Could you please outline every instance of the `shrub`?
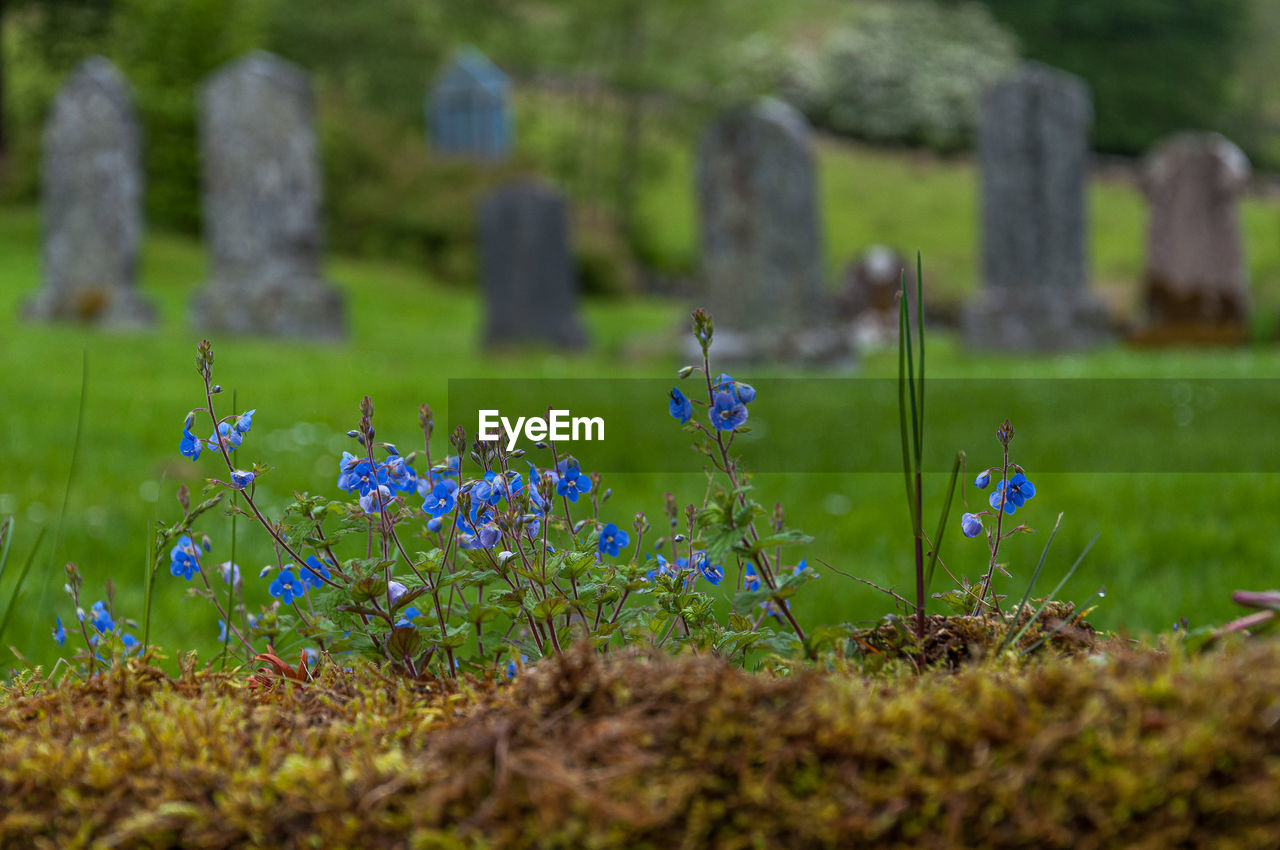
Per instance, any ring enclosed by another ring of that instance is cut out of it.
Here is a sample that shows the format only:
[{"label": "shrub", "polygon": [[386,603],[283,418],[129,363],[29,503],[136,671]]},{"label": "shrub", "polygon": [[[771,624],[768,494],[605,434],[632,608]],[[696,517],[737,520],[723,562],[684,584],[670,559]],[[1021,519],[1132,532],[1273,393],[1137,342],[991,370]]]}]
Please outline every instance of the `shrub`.
[{"label": "shrub", "polygon": [[843,134],[879,143],[904,143],[948,152],[968,146],[975,124],[978,101],[984,87],[1013,68],[1018,58],[1014,40],[983,8],[969,4],[947,9],[930,2],[912,1],[873,5],[861,10],[828,36],[817,58],[799,62],[789,82],[790,94],[817,124]]}]

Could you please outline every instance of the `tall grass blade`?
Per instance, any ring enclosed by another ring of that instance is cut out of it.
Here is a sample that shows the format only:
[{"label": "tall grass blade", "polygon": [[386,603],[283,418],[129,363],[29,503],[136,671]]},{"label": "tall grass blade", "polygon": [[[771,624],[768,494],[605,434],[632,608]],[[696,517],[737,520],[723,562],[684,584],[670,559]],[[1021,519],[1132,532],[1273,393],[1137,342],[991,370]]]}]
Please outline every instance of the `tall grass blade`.
[{"label": "tall grass blade", "polygon": [[0,555],[0,579],[2,579],[7,562],[13,536],[13,528],[16,520],[12,515],[0,523]]},{"label": "tall grass blade", "polygon": [[82,374],[75,434],[59,516],[49,558],[49,564],[41,586],[37,611],[44,611],[49,581],[54,572],[54,562],[63,529],[82,436],[88,385],[88,347],[82,349]]},{"label": "tall grass blade", "polygon": [[999,647],[998,652],[1002,653],[1007,647],[1011,641],[1014,630],[1018,623],[1046,562],[1048,552],[1059,530],[1064,514],[1060,512],[1043,549],[1042,553],[1021,600],[1015,611],[1013,618]]},{"label": "tall grass blade", "polygon": [[[917,383],[915,373],[913,347],[910,323],[910,315],[904,269],[901,275],[901,301],[906,318],[902,324],[905,330],[906,363],[908,396],[910,401],[912,446],[912,457],[914,461],[913,471],[919,473],[921,469],[921,443],[920,439],[921,427],[920,415],[917,404]],[[917,510],[915,517],[915,529],[918,534],[922,527],[921,519]]]},{"label": "tall grass blade", "polygon": [[43,540],[46,529],[41,528],[29,554],[25,561],[10,595],[3,617],[0,621],[0,641],[2,641],[7,628],[20,596],[22,587],[34,562],[36,554]]},{"label": "tall grass blade", "polygon": [[1101,532],[1097,532],[1091,540],[1083,550],[1067,573],[1046,598],[1011,642],[1012,646],[1017,644],[1048,605],[1057,595],[1074,574],[1094,544],[1100,536]]},{"label": "tall grass blade", "polygon": [[917,321],[919,345],[919,365],[918,399],[917,404],[919,412],[917,442],[918,464],[923,453],[924,424],[925,344],[923,298],[923,286],[922,255],[918,249],[917,254]]},{"label": "tall grass blade", "polygon": [[900,301],[899,342],[899,365],[898,394],[903,465],[909,509],[912,520],[913,531],[918,524],[916,517],[914,485],[911,474],[910,443],[908,430],[906,390],[907,325],[908,321],[907,308],[905,300]]},{"label": "tall grass blade", "polygon": [[946,490],[946,497],[939,521],[938,529],[933,541],[934,545],[926,571],[925,584],[926,598],[940,554],[941,543],[947,524],[949,513],[960,472],[965,459],[964,451],[958,451],[953,467],[950,480]]}]

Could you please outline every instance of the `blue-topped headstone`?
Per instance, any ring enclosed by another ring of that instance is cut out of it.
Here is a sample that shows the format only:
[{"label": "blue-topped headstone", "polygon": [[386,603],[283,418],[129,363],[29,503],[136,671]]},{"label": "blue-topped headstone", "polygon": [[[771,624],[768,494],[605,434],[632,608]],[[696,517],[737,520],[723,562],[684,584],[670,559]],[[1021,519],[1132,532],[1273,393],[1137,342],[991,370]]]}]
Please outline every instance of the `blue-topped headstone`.
[{"label": "blue-topped headstone", "polygon": [[477,49],[469,47],[458,50],[434,83],[428,96],[427,109],[429,134],[434,149],[445,153],[469,155],[492,159],[502,159],[507,155],[513,143],[513,124],[510,107],[510,79]]}]

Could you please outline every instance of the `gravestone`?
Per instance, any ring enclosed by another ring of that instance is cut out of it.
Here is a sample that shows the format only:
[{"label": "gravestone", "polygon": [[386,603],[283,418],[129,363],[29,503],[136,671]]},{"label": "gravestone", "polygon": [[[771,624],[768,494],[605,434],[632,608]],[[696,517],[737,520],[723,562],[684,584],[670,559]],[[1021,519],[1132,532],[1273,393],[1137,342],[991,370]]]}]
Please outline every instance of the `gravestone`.
[{"label": "gravestone", "polygon": [[254,52],[223,67],[213,75],[200,92],[204,230],[212,261],[212,279],[191,305],[195,325],[202,329],[306,338],[339,338],[345,333],[345,307],[342,295],[320,274],[322,184],[314,122],[314,104],[309,78],[303,70],[268,53]]},{"label": "gravestone", "polygon": [[1081,349],[1103,340],[1109,331],[1106,310],[1088,288],[1088,234],[1086,192],[1090,160],[1089,133],[1093,116],[1091,96],[1085,83],[1073,75],[1035,63],[1026,63],[1015,76],[990,86],[982,95],[978,131],[978,150],[981,173],[982,293],[963,318],[965,339],[972,347],[1023,350]]},{"label": "gravestone", "polygon": [[108,59],[92,56],[78,66],[53,103],[44,131],[41,173],[41,204],[43,220],[43,288],[25,305],[25,317],[38,320],[80,320],[106,327],[144,327],[153,323],[154,311],[137,293],[138,256],[144,227],[142,207],[144,183],[141,159],[141,130],[125,81]]},{"label": "gravestone", "polygon": [[824,261],[811,132],[802,114],[781,101],[766,99],[722,115],[705,133],[698,152],[696,180],[700,213],[701,259],[708,307],[715,318],[718,359],[744,360],[778,357],[823,360],[847,355],[847,342],[839,332],[819,322],[827,312],[823,292]]},{"label": "gravestone", "polygon": [[570,249],[568,207],[562,193],[528,178],[510,183],[495,190],[482,202],[479,210],[480,270],[487,311],[485,344],[543,343],[558,348],[583,348],[589,340],[577,314],[578,295]]},{"label": "gravestone", "polygon": [[1226,138],[1214,133],[1183,133],[1163,142],[1146,159],[1142,184],[1150,204],[1144,294],[1149,324],[1137,334],[1136,341],[1149,344],[1210,343],[1238,343],[1247,340],[1250,299],[1238,204],[1250,178],[1250,165],[1244,153]]},{"label": "gravestone", "polygon": [[443,153],[469,155],[489,159],[503,159],[509,154],[513,141],[509,78],[478,50],[469,47],[458,50],[432,86],[427,99],[428,131],[434,149]]},{"label": "gravestone", "polygon": [[899,314],[903,275],[905,274],[909,307],[914,318],[916,307],[916,270],[914,262],[909,263],[901,253],[886,245],[871,245],[847,264],[842,276],[842,286],[835,305],[838,316],[852,327],[853,335],[860,349],[879,347],[896,342],[899,330]]}]

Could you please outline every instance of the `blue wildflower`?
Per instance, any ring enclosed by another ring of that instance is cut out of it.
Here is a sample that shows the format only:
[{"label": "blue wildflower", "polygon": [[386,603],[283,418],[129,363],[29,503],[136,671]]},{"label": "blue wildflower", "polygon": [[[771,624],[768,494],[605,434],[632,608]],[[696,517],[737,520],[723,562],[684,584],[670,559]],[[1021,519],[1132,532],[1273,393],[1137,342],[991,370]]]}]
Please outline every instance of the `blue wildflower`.
[{"label": "blue wildflower", "polygon": [[[190,536],[185,534],[179,537],[176,544],[171,551],[171,575],[190,580],[195,572],[201,571],[199,561],[201,550],[193,542]],[[209,548],[205,545],[205,552]]]},{"label": "blue wildflower", "polygon": [[589,477],[581,472],[578,462],[572,459],[567,459],[557,464],[558,479],[556,485],[557,493],[572,502],[576,502],[579,496],[590,491],[591,481]]},{"label": "blue wildflower", "polygon": [[724,573],[721,565],[714,565],[710,563],[705,552],[700,551],[694,553],[694,563],[701,574],[707,581],[713,585],[718,586],[724,578]]},{"label": "blue wildflower", "polygon": [[1003,500],[1003,508],[1006,513],[1011,514],[1024,505],[1026,501],[1035,495],[1035,487],[1022,473],[1018,473],[1010,479],[999,482],[989,498],[989,503],[992,509],[999,511]]},{"label": "blue wildflower", "polygon": [[287,568],[282,570],[278,577],[270,584],[268,590],[271,596],[281,598],[285,605],[293,603],[294,599],[305,595],[307,588],[306,582],[296,578],[291,570]]},{"label": "blue wildflower", "polygon": [[984,489],[990,484],[990,469],[980,472],[973,482],[975,487],[979,489]]},{"label": "blue wildflower", "polygon": [[[508,665],[506,669],[507,677],[511,679],[515,678],[518,672],[518,667],[517,663],[514,659]],[[521,653],[520,656],[520,666],[527,664],[529,660],[525,654]]]},{"label": "blue wildflower", "polygon": [[236,470],[231,471],[231,486],[235,489],[242,490],[249,486],[255,479],[255,473],[250,471]]},{"label": "blue wildflower", "polygon": [[203,447],[202,441],[192,433],[190,429],[193,422],[193,417],[188,416],[183,427],[182,437],[180,443],[180,453],[184,456],[190,457],[193,461],[198,459]]},{"label": "blue wildflower", "polygon": [[253,416],[256,412],[256,409],[252,409],[240,415],[234,426],[236,431],[242,435],[248,432],[252,425]]},{"label": "blue wildflower", "polygon": [[398,492],[410,492],[417,489],[417,475],[414,469],[405,462],[402,456],[395,454],[388,458],[385,464],[387,483]]},{"label": "blue wildflower", "polygon": [[[454,492],[456,483],[440,481],[434,486],[428,499],[423,503],[423,511],[434,518],[438,519],[453,510],[456,504],[456,499]],[[451,489],[450,484],[454,484]]]},{"label": "blue wildflower", "polygon": [[442,518],[437,517],[427,521],[427,528],[429,532],[437,533],[442,529]]},{"label": "blue wildflower", "polygon": [[753,592],[759,590],[761,586],[760,578],[755,569],[753,564],[747,563],[744,575],[744,586],[745,590]]},{"label": "blue wildflower", "polygon": [[691,417],[693,413],[692,403],[679,389],[673,387],[669,394],[669,412],[672,417],[678,419],[681,424],[685,424]]},{"label": "blue wildflower", "polygon": [[389,487],[379,484],[375,490],[371,489],[359,497],[359,504],[362,510],[367,513],[380,513],[382,508],[391,498],[391,492]]},{"label": "blue wildflower", "polygon": [[757,393],[753,386],[742,382],[736,381],[725,372],[717,377],[712,389],[717,393],[724,392],[732,394],[735,400],[743,404],[748,404],[754,400]]},{"label": "blue wildflower", "polygon": [[412,626],[411,621],[422,614],[414,605],[409,605],[401,612],[401,616],[394,625],[398,627]]},{"label": "blue wildflower", "polygon": [[619,529],[615,523],[608,523],[601,531],[598,544],[598,548],[601,553],[613,557],[617,557],[621,548],[627,546],[629,542],[629,536],[626,531]]},{"label": "blue wildflower", "polygon": [[93,604],[90,614],[90,622],[97,631],[101,633],[105,633],[111,631],[115,628],[115,624],[103,601],[99,600]]},{"label": "blue wildflower", "polygon": [[65,644],[67,635],[59,617],[55,617],[56,626],[52,631],[52,637],[60,646]]},{"label": "blue wildflower", "polygon": [[712,425],[719,430],[732,431],[743,425],[749,416],[746,406],[737,400],[730,392],[720,392],[715,395],[714,403],[709,415]]},{"label": "blue wildflower", "polygon": [[225,582],[236,585],[241,584],[241,572],[239,566],[231,562],[222,562],[217,568],[221,577]]},{"label": "blue wildflower", "polygon": [[211,436],[206,443],[211,451],[218,451],[221,446],[231,451],[240,446],[243,439],[243,433],[233,428],[230,423],[224,422],[219,424],[217,433]]},{"label": "blue wildflower", "polygon": [[965,537],[972,538],[977,536],[983,532],[983,525],[980,518],[976,515],[972,513],[964,513],[961,520],[962,530]]},{"label": "blue wildflower", "polygon": [[220,619],[218,620],[219,630],[218,642],[222,643],[226,643],[228,639],[228,635],[227,624],[225,620]]},{"label": "blue wildflower", "polygon": [[331,573],[326,564],[314,555],[307,557],[306,564],[299,569],[299,576],[304,584],[317,589],[321,588],[326,580],[331,578]]},{"label": "blue wildflower", "polygon": [[658,566],[653,570],[649,570],[646,574],[646,580],[651,581],[658,577],[672,572],[669,563],[662,554],[657,553],[652,556],[646,556],[647,560],[652,558],[656,559]]}]

